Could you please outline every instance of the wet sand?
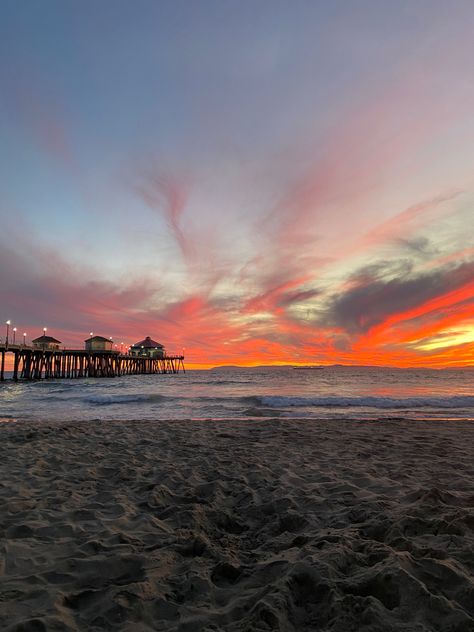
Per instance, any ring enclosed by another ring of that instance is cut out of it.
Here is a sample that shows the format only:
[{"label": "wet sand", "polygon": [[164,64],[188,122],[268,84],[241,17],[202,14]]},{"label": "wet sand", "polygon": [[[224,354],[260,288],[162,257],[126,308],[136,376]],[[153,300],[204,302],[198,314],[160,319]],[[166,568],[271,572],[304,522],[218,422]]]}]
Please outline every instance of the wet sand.
[{"label": "wet sand", "polygon": [[1,631],[112,630],[135,632],[162,630],[185,632],[250,631],[411,631],[474,632],[474,423],[464,422],[343,422],[266,420],[222,422],[160,422],[8,423],[0,424],[0,627]]}]

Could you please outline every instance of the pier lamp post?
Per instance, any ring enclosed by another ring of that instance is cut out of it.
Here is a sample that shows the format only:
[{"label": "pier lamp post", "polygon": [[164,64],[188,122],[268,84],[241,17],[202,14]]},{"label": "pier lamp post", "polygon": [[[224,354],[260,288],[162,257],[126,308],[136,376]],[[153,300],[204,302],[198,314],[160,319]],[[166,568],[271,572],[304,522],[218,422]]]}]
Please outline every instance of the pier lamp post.
[{"label": "pier lamp post", "polygon": [[6,346],[8,347],[9,329],[11,322],[10,320],[7,320],[5,324],[6,324],[6,340],[5,338]]},{"label": "pier lamp post", "polygon": [[13,330],[13,345],[15,345],[16,341],[16,335],[17,327],[14,327]]},{"label": "pier lamp post", "polygon": [[94,336],[93,335],[93,332],[90,332],[90,337]]},{"label": "pier lamp post", "polygon": [[23,334],[23,346],[26,346],[26,335],[27,335],[25,331]]},{"label": "pier lamp post", "polygon": [[123,353],[123,348],[124,344],[122,340],[120,347],[120,352],[122,356]]},{"label": "pier lamp post", "polygon": [[45,327],[43,327],[43,335],[46,336],[46,334],[47,328]]}]

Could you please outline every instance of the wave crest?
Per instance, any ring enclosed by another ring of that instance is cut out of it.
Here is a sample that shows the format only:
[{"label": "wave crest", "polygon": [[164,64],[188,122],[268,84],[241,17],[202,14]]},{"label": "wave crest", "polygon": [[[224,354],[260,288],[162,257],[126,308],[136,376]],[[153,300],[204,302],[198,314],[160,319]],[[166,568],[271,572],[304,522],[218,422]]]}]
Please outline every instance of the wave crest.
[{"label": "wave crest", "polygon": [[106,394],[94,395],[86,397],[85,400],[87,403],[102,406],[118,404],[143,403],[152,403],[161,401],[165,399],[163,395],[137,393],[135,394]]},{"label": "wave crest", "polygon": [[474,408],[474,396],[428,397],[389,398],[391,397],[367,396],[354,397],[344,396],[306,397],[274,396],[263,396],[259,398],[261,405],[272,408],[301,407],[327,407],[336,408],[365,407],[386,409],[407,408],[443,408],[447,409],[456,408]]}]

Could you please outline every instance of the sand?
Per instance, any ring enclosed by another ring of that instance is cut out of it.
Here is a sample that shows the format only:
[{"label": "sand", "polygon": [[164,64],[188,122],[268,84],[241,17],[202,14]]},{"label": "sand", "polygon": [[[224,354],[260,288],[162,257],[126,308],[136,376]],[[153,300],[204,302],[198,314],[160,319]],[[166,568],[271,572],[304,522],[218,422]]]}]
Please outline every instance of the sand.
[{"label": "sand", "polygon": [[333,422],[265,420],[234,422],[88,422],[74,425],[57,423],[13,423],[0,425],[0,627],[1,631],[110,630],[141,632],[153,630],[196,631],[420,631],[465,632],[474,630],[474,424],[465,422]]}]

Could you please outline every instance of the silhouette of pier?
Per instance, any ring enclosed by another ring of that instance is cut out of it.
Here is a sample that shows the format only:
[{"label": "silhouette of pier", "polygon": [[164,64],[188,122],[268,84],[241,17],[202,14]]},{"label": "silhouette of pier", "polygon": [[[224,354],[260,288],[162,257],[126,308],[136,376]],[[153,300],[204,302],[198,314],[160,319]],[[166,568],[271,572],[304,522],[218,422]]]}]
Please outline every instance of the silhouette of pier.
[{"label": "silhouette of pier", "polygon": [[5,380],[5,362],[7,353],[13,354],[13,380],[65,379],[95,377],[116,377],[124,375],[153,374],[175,374],[185,371],[183,355],[165,355],[161,357],[149,357],[133,355],[126,355],[113,351],[59,350],[46,350],[38,349],[24,345],[14,345],[6,343],[0,345],[0,382]]}]

